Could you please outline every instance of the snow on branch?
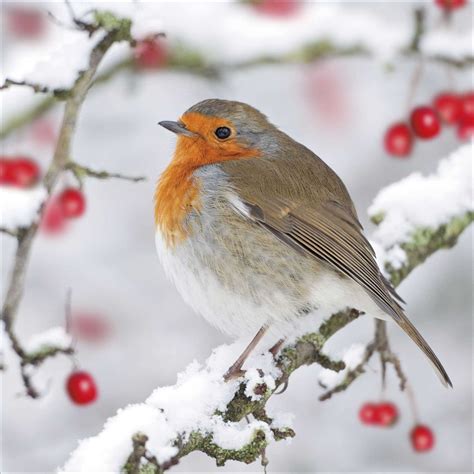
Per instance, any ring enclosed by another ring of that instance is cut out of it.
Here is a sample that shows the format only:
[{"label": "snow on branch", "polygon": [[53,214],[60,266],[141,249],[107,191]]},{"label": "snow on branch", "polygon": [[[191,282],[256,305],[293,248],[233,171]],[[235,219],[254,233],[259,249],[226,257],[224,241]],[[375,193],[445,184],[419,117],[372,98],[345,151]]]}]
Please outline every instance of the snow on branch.
[{"label": "snow on branch", "polygon": [[[176,385],[157,388],[144,403],[127,406],[107,421],[101,433],[80,443],[62,469],[63,472],[94,472],[163,473],[192,451],[201,451],[214,458],[219,466],[230,460],[251,463],[263,455],[265,447],[270,443],[295,436],[288,414],[270,413],[266,405],[271,396],[286,386],[292,373],[301,366],[317,363],[324,368],[320,381],[325,385],[326,391],[319,399],[324,400],[345,389],[363,372],[368,361],[376,351],[381,355],[383,376],[386,364],[393,364],[403,389],[407,381],[397,357],[390,349],[384,322],[377,321],[374,339],[365,348],[354,344],[341,360],[332,360],[323,350],[326,342],[337,332],[360,316],[359,310],[349,308],[331,316],[314,332],[305,334],[283,348],[279,356],[274,358],[270,352],[253,354],[248,360],[246,374],[238,380],[224,383],[223,374],[242,348],[242,341],[217,347],[203,365],[193,361],[178,377]],[[417,266],[438,249],[451,246],[472,220],[471,184],[466,183],[470,176],[471,146],[465,146],[440,163],[437,173],[426,178],[415,174],[381,191],[370,208],[370,213],[379,226],[374,236],[381,261],[393,283],[397,285]],[[392,252],[395,244],[405,253],[395,270]],[[430,205],[437,198],[443,205]],[[422,216],[421,209],[430,216]]]},{"label": "snow on branch", "polygon": [[[60,353],[69,354],[73,352],[67,335],[56,330],[43,335],[26,345],[21,344],[14,330],[14,324],[23,294],[30,253],[37,233],[46,202],[63,173],[70,170],[83,175],[95,175],[102,178],[123,176],[101,172],[96,172],[79,166],[71,161],[71,145],[81,107],[96,75],[97,70],[105,55],[114,44],[123,41],[131,42],[131,20],[116,17],[108,12],[95,11],[93,23],[80,22],[80,29],[87,31],[89,40],[85,41],[87,51],[78,70],[75,66],[75,50],[69,51],[70,55],[54,55],[54,61],[63,61],[60,66],[69,72],[68,81],[72,80],[68,90],[63,96],[65,103],[62,122],[54,154],[46,173],[41,187],[29,191],[8,189],[1,191],[6,199],[2,204],[2,230],[18,239],[11,275],[7,284],[1,315],[4,331],[10,341],[11,347],[18,357],[24,386],[28,395],[33,398],[39,397],[39,393],[33,385],[31,378],[31,367],[39,365],[45,360]],[[51,77],[65,79],[60,75],[56,76],[57,70],[53,70]],[[43,87],[57,87],[54,85],[44,83]],[[85,31],[80,31],[81,36]],[[41,77],[46,81],[47,77]]]},{"label": "snow on branch", "polygon": [[397,286],[415,266],[422,263],[435,250],[452,247],[461,233],[473,221],[472,156],[472,144],[466,144],[441,161],[436,172],[428,176],[415,173],[398,182],[391,185],[380,191],[368,211],[371,218],[378,226],[372,237],[372,241],[378,257],[381,268],[385,269],[392,282]]},{"label": "snow on branch", "polygon": [[[414,19],[407,17],[399,21],[391,21],[367,9],[363,10],[345,5],[306,2],[293,17],[282,20],[257,14],[249,5],[242,2],[187,4],[187,15],[183,16],[180,8],[172,2],[156,5],[149,2],[107,3],[108,12],[94,13],[92,31],[108,26],[109,18],[127,18],[131,24],[131,41],[140,40],[164,31],[173,34],[167,41],[167,60],[163,67],[217,78],[226,72],[259,64],[306,63],[322,58],[355,55],[369,56],[382,63],[392,63],[401,56],[418,55],[426,60],[439,62],[456,67],[469,67],[473,65],[471,31],[455,32],[442,25],[428,31],[425,26],[426,13],[437,14],[436,10],[422,9],[414,10]],[[84,31],[71,32],[62,29],[60,42],[57,34],[46,45],[43,60],[29,68],[16,69],[16,64],[6,64],[0,83],[7,87],[22,83],[39,91],[54,93],[58,99],[64,98],[74,81],[75,75],[85,67],[84,60],[94,43],[94,36],[87,38]],[[0,138],[4,138],[18,127],[28,123],[55,104],[49,95],[38,102],[34,95],[19,108],[17,100],[5,101],[3,123],[0,129]],[[129,48],[115,48],[111,57],[99,73],[96,83],[103,83],[126,69],[134,69]],[[92,7],[103,8],[103,3],[73,4],[77,12],[90,17]],[[213,28],[202,28],[207,24],[212,24]]]}]

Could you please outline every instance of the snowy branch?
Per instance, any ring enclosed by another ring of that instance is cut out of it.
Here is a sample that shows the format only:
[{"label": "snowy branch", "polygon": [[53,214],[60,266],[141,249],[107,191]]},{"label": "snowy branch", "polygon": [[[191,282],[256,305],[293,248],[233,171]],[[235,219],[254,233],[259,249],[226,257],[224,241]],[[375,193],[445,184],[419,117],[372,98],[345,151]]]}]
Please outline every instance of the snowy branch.
[{"label": "snowy branch", "polygon": [[[387,364],[392,364],[403,388],[408,383],[399,360],[389,346],[385,323],[378,320],[374,339],[365,347],[356,347],[349,358],[340,361],[332,360],[324,351],[325,342],[361,315],[359,311],[349,308],[331,316],[314,332],[305,334],[283,348],[278,358],[267,352],[253,355],[249,358],[245,375],[236,381],[224,382],[223,374],[241,347],[239,343],[217,347],[203,366],[195,362],[179,375],[176,385],[156,389],[143,404],[127,406],[107,422],[101,433],[80,443],[64,467],[64,472],[121,471],[129,473],[163,473],[192,451],[200,451],[215,459],[218,466],[230,460],[251,463],[261,457],[268,443],[295,436],[287,415],[270,413],[266,403],[275,394],[285,389],[293,372],[302,366],[316,363],[332,373],[339,373],[341,379],[319,397],[324,400],[345,389],[362,374],[369,359],[376,353],[380,354],[383,381]],[[438,250],[452,246],[473,219],[470,176],[471,146],[466,145],[441,162],[437,172],[430,176],[412,175],[380,192],[369,211],[378,227],[374,235],[374,244],[387,277],[397,286],[416,267]]]},{"label": "snowy branch", "polygon": [[[32,384],[29,367],[40,365],[44,360],[60,353],[71,354],[74,350],[69,346],[43,345],[36,350],[26,348],[22,346],[14,330],[14,323],[23,294],[26,274],[31,250],[39,225],[45,203],[63,172],[67,170],[70,163],[71,145],[81,107],[93,81],[98,67],[104,56],[114,43],[122,41],[130,41],[130,20],[122,20],[105,15],[99,24],[104,33],[101,38],[93,47],[88,58],[88,65],[86,69],[80,72],[72,87],[68,92],[61,126],[57,143],[54,154],[43,181],[44,190],[40,189],[42,201],[33,210],[35,215],[30,223],[16,230],[8,229],[9,233],[17,238],[17,246],[11,276],[7,286],[6,295],[3,305],[1,317],[4,324],[4,329],[10,341],[13,350],[19,358],[22,378],[28,395],[33,398],[37,398],[39,394]],[[17,191],[25,195],[27,191]]]},{"label": "snowy branch", "polygon": [[[283,24],[259,17],[247,6],[231,4],[219,8],[229,10],[223,17],[227,20],[215,23],[212,31],[199,30],[199,42],[193,34],[193,30],[181,19],[177,24],[174,17],[166,18],[166,8],[156,9],[150,6],[148,16],[159,23],[160,14],[165,16],[168,26],[178,40],[167,44],[167,61],[156,71],[175,70],[217,79],[233,71],[266,64],[311,63],[322,59],[349,56],[360,56],[369,57],[383,64],[395,64],[400,57],[421,57],[426,62],[434,62],[457,68],[468,68],[474,65],[470,31],[460,34],[450,30],[439,28],[429,31],[425,25],[426,9],[414,9],[413,24],[390,23],[370,14],[350,11],[338,5],[305,4],[305,14]],[[56,101],[52,95],[19,112],[17,107],[11,115],[5,114],[6,119],[0,130],[0,138],[4,138],[18,128],[25,125],[55,105]],[[98,76],[93,84],[103,84],[124,71],[137,72],[130,54],[124,54]],[[110,28],[115,17],[111,12],[95,12],[94,28]],[[144,10],[138,20],[135,10],[130,10],[132,27],[136,23],[140,28],[141,37],[152,32],[149,28],[144,31]],[[54,91],[58,99],[63,99],[67,92],[67,81],[56,82],[53,87],[41,89]],[[23,78],[9,77],[5,85],[25,82]],[[251,36],[235,35],[236,25]],[[210,6],[208,15],[215,15],[215,8]],[[40,87],[37,81],[30,85],[27,80],[25,85]],[[216,52],[215,44],[226,45]],[[200,16],[204,13],[204,6],[200,6]],[[250,21],[256,28],[247,28]],[[351,31],[350,39],[344,32]],[[140,38],[133,34],[133,40]]]}]

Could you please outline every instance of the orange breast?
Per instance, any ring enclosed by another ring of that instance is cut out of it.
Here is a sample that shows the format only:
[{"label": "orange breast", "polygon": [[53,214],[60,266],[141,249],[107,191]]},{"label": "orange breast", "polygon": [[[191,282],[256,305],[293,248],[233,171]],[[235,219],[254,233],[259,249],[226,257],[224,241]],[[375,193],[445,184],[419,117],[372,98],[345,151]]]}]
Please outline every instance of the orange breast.
[{"label": "orange breast", "polygon": [[193,172],[201,166],[224,161],[259,156],[259,151],[243,147],[233,139],[221,144],[213,142],[211,137],[216,126],[227,123],[220,119],[207,117],[196,113],[187,113],[181,119],[186,125],[188,129],[199,133],[199,137],[178,136],[177,147],[172,161],[161,176],[156,187],[155,198],[155,221],[168,246],[173,247],[190,235],[190,229],[185,226],[186,215],[193,210],[199,212],[201,205],[199,197],[200,190],[199,185],[193,178]]}]

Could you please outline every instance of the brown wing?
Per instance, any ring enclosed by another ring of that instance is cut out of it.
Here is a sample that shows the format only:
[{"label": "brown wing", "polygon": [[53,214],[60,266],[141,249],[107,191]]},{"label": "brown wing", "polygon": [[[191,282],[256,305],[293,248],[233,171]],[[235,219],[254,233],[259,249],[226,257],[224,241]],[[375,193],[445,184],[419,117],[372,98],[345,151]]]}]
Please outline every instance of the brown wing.
[{"label": "brown wing", "polygon": [[[401,307],[391,294],[396,295],[395,291],[388,285],[380,272],[374,257],[374,251],[356,223],[352,220],[348,214],[341,211],[335,212],[332,203],[323,203],[318,206],[314,205],[310,207],[276,198],[265,198],[261,196],[252,202],[242,201],[248,209],[250,215],[257,223],[271,232],[279,239],[300,252],[312,256],[329,264],[338,271],[354,280],[364,288],[383,311],[389,314],[396,320],[400,320]],[[401,301],[397,294],[396,299]]]},{"label": "brown wing", "polygon": [[278,239],[302,253],[316,258],[329,264],[338,271],[360,284],[369,294],[383,311],[389,314],[396,320],[400,320],[402,310],[397,301],[403,302],[391,285],[381,274],[375,259],[374,251],[364,235],[351,200],[343,184],[334,172],[313,155],[308,158],[300,158],[296,161],[260,159],[224,163],[223,168],[230,177],[232,187],[254,222],[272,232]]},{"label": "brown wing", "polygon": [[376,262],[374,252],[364,235],[352,202],[343,184],[334,172],[310,151],[309,155],[288,159],[253,159],[227,162],[221,165],[229,178],[230,192],[237,194],[240,201],[237,210],[245,209],[245,214],[256,224],[265,228],[281,241],[300,252],[327,263],[362,286],[382,310],[391,316],[422,350],[432,363],[443,383],[452,386],[449,376],[431,348],[404,313],[399,303],[403,301],[390,283],[381,273]]}]

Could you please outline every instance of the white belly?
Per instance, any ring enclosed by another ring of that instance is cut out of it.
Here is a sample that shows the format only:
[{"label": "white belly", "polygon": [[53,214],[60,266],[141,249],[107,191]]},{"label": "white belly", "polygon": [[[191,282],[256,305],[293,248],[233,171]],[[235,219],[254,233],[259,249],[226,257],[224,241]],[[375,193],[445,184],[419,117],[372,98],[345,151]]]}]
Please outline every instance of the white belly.
[{"label": "white belly", "polygon": [[[316,329],[315,323],[346,307],[354,307],[371,315],[383,319],[387,317],[360,286],[348,278],[342,278],[333,272],[326,272],[315,276],[310,284],[309,301],[312,311],[307,315],[302,315],[297,311],[305,302],[289,296],[287,292],[278,290],[278,286],[267,289],[255,289],[259,294],[246,296],[230,289],[223,284],[224,278],[220,278],[196,256],[196,249],[190,244],[180,244],[174,249],[169,249],[162,238],[161,233],[157,230],[155,239],[158,254],[167,275],[174,283],[184,300],[210,323],[222,331],[234,336],[249,335],[256,332],[263,324],[268,324],[275,336],[288,336],[292,333]],[[247,281],[256,276],[241,274],[240,278]]]}]

